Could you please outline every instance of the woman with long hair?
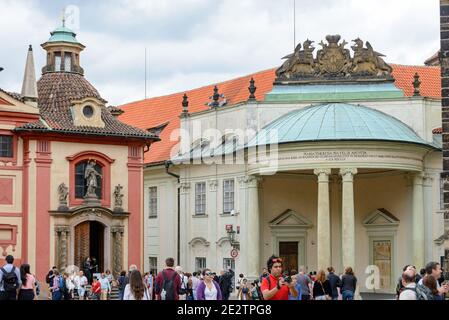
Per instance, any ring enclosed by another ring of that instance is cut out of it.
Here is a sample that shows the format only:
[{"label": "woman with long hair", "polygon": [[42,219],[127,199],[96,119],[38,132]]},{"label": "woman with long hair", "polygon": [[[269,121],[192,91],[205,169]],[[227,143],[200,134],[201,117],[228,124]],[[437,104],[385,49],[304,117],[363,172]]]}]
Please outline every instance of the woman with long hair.
[{"label": "woman with long hair", "polygon": [[129,279],[129,284],[127,284],[125,288],[123,300],[149,300],[149,294],[145,284],[144,283],[141,273],[137,270],[133,270],[130,274]]},{"label": "woman with long hair", "polygon": [[219,284],[215,281],[213,280],[214,276],[210,269],[204,269],[202,273],[203,274],[203,278],[204,280],[198,285],[196,293],[197,297],[197,300],[222,300],[222,295],[221,290]]},{"label": "woman with long hair", "polygon": [[356,289],[357,283],[357,279],[354,275],[353,269],[351,267],[347,267],[346,269],[345,267],[345,273],[342,277],[341,281],[341,285],[342,299],[345,300],[354,300],[354,297]]},{"label": "woman with long hair", "polygon": [[315,300],[329,300],[331,299],[331,295],[332,293],[330,285],[329,280],[326,279],[326,275],[324,271],[325,270],[319,270],[317,274],[316,279],[313,286],[313,295]]},{"label": "woman with long hair", "polygon": [[437,287],[437,280],[431,275],[426,275],[423,279],[423,285],[430,289],[434,298],[434,300],[444,300],[443,296],[441,295],[440,294]]},{"label": "woman with long hair", "polygon": [[248,284],[247,279],[243,279],[242,283],[241,283],[237,296],[239,301],[240,300],[250,300],[251,298],[251,289]]},{"label": "woman with long hair", "polygon": [[31,274],[30,269],[30,265],[28,264],[22,264],[20,268],[21,279],[22,283],[18,296],[18,300],[33,300],[35,299],[37,295],[36,296],[35,276]]}]

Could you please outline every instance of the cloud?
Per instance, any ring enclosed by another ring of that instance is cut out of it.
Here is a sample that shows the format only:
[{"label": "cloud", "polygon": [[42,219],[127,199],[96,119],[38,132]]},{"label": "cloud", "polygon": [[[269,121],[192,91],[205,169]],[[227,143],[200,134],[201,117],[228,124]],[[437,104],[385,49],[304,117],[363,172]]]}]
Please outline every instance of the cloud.
[{"label": "cloud", "polygon": [[[143,0],[77,1],[65,2],[59,7],[55,7],[54,1],[20,1],[0,0],[2,11],[0,29],[9,31],[0,33],[0,42],[8,44],[8,50],[0,50],[0,63],[7,69],[0,74],[0,87],[10,90],[20,90],[28,42],[35,46],[36,65],[39,70],[44,63],[45,55],[38,45],[48,39],[48,33],[59,24],[59,14],[63,5],[74,4],[80,8],[80,25],[77,38],[87,46],[81,57],[81,63],[86,71],[86,77],[111,104],[119,104],[144,98],[145,62],[145,47],[148,51],[148,91],[151,97],[189,89],[278,66],[282,63],[281,58],[293,50],[293,0],[222,0],[218,1],[202,0],[175,0],[153,1]],[[318,42],[328,34],[340,33],[348,42],[357,37],[370,42],[376,51],[381,52],[387,56],[386,61],[403,64],[421,64],[439,48],[439,1],[419,0],[385,0],[371,1],[349,0],[325,0],[319,1],[297,0],[296,17],[296,42],[301,42],[308,38]]]}]

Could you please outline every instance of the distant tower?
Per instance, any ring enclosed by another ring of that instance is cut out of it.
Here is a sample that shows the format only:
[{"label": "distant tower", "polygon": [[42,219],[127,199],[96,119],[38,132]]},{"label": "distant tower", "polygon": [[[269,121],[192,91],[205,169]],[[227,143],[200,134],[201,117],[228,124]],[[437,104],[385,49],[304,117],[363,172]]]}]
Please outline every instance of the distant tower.
[{"label": "distant tower", "polygon": [[21,94],[24,99],[25,103],[37,107],[38,105],[38,95],[36,79],[35,73],[35,69],[33,53],[32,46],[30,45],[28,50],[26,63],[23,81]]},{"label": "distant tower", "polygon": [[49,40],[40,46],[47,51],[47,64],[42,70],[43,74],[51,72],[66,72],[77,73],[83,75],[85,71],[81,68],[79,54],[86,48],[76,38],[76,33],[66,27],[63,19],[63,25],[52,32]]}]

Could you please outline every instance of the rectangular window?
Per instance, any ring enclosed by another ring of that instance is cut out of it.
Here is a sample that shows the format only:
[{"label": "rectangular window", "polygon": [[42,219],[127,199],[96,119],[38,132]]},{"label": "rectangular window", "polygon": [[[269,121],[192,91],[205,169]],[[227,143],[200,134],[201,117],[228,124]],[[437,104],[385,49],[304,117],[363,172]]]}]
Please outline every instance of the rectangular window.
[{"label": "rectangular window", "polygon": [[61,71],[61,64],[62,62],[61,53],[55,53],[55,70],[53,70],[57,72]]},{"label": "rectangular window", "polygon": [[234,270],[235,272],[235,260],[231,258],[224,258],[223,261],[223,270],[226,271],[230,269]]},{"label": "rectangular window", "polygon": [[149,271],[155,276],[157,276],[157,271],[158,273],[157,266],[157,257],[149,257]]},{"label": "rectangular window", "polygon": [[71,64],[72,60],[71,62],[71,54],[69,53],[65,53],[64,58],[64,70],[69,72],[72,71]]},{"label": "rectangular window", "polygon": [[199,182],[201,183],[196,183],[195,192],[195,214],[198,215],[205,215],[206,211],[206,183],[204,182]]},{"label": "rectangular window", "polygon": [[204,271],[202,270],[206,269],[206,258],[200,257],[196,257],[195,260],[195,270],[200,271]]},{"label": "rectangular window", "polygon": [[13,156],[13,136],[7,135],[0,135],[0,157],[5,158],[12,158]]},{"label": "rectangular window", "polygon": [[149,190],[149,217],[157,217],[158,208],[157,207],[157,201],[158,197],[157,192],[157,187],[150,187]]},{"label": "rectangular window", "polygon": [[234,180],[232,179],[230,180],[224,180],[223,185],[223,210],[225,214],[229,214],[233,209],[234,211]]}]

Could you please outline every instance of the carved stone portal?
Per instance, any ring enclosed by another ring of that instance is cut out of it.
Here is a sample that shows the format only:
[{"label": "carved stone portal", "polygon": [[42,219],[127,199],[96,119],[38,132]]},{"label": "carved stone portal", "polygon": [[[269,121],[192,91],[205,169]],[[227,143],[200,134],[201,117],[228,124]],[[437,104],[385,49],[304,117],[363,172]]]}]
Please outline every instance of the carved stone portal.
[{"label": "carved stone portal", "polygon": [[57,263],[56,263],[58,270],[63,271],[65,270],[68,265],[68,240],[70,232],[70,227],[66,226],[56,226],[55,228],[56,242],[56,253]]},{"label": "carved stone portal", "polygon": [[122,250],[124,227],[114,227],[110,229],[113,237],[113,270],[114,276],[118,276],[123,269],[123,250]]}]

